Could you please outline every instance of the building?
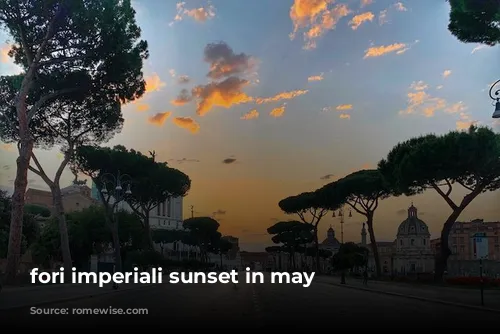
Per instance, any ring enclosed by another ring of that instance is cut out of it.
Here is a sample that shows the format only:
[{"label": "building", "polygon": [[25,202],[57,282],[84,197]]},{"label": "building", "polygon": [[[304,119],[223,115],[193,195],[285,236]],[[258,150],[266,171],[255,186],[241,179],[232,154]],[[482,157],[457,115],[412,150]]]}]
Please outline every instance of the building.
[{"label": "building", "polygon": [[[448,271],[450,275],[478,275],[478,255],[475,250],[475,237],[476,233],[480,233],[485,236],[481,242],[486,243],[487,255],[483,260],[483,265],[485,272],[500,273],[500,222],[486,222],[481,219],[476,219],[469,222],[456,222],[451,229],[449,236],[449,246],[451,254],[448,260]],[[440,238],[431,240],[433,251],[435,255],[439,254],[441,245]]]},{"label": "building", "polygon": [[[392,273],[393,264],[394,242],[378,241],[376,243],[380,261],[382,273],[387,274]],[[363,222],[361,233],[361,242],[357,245],[365,248],[369,251],[369,255],[367,263],[367,269],[372,272],[376,272],[376,266],[371,243],[367,244],[367,233],[365,225]]]},{"label": "building", "polygon": [[[63,205],[66,212],[78,211],[87,208],[96,203],[94,199],[91,196],[91,189],[85,185],[78,185],[74,184],[61,189]],[[42,206],[52,210],[54,209],[53,204],[52,193],[49,191],[31,188],[26,191],[25,198],[25,203],[29,204]]]},{"label": "building", "polygon": [[[396,239],[391,242],[382,241],[376,242],[381,266],[382,274],[396,274],[403,275],[416,273],[433,272],[434,266],[435,254],[432,247],[436,246],[431,243],[429,230],[427,224],[418,218],[418,209],[412,205],[408,209],[408,216],[399,226],[396,235]],[[358,245],[369,249],[369,255],[367,267],[369,271],[375,272],[376,268],[375,261],[371,244],[367,244],[367,233],[364,223],[361,232],[361,241]]]},{"label": "building", "polygon": [[327,237],[320,243],[319,248],[325,250],[329,251],[333,254],[337,253],[339,251],[341,244],[338,240],[335,235],[335,232],[331,225],[327,231]]},{"label": "building", "polygon": [[432,272],[434,268],[435,256],[431,248],[430,237],[430,233],[427,224],[418,218],[418,210],[412,204],[408,210],[408,217],[399,225],[393,258],[393,269],[395,273],[402,274],[425,273]]}]

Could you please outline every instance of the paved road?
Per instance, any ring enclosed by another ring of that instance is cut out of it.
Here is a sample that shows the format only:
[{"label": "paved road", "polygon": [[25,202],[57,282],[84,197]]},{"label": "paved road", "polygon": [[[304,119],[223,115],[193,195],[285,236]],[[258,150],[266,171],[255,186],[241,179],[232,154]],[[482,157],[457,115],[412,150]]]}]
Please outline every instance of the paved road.
[{"label": "paved road", "polygon": [[101,323],[130,326],[140,324],[170,328],[195,329],[229,328],[254,329],[332,329],[347,326],[354,329],[360,328],[387,329],[397,327],[399,322],[405,322],[405,328],[430,330],[436,328],[497,328],[499,314],[478,311],[361,291],[320,283],[314,283],[308,288],[293,285],[249,284],[240,284],[237,290],[231,285],[172,285],[164,284],[136,290],[114,293],[98,297],[47,306],[45,310],[63,309],[72,312],[82,308],[107,310],[111,308],[132,309],[147,309],[149,315],[30,315],[29,308],[12,311],[1,311],[0,324],[13,320],[17,322],[17,330],[26,327],[35,327],[39,329],[57,326],[61,328],[99,328],[97,323]]}]

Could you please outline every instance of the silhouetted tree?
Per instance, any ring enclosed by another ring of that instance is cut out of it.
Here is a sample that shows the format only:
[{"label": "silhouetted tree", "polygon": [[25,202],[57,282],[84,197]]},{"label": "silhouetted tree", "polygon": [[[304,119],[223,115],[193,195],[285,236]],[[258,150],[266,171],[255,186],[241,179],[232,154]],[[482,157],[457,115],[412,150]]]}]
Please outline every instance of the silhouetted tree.
[{"label": "silhouetted tree", "polygon": [[301,251],[306,245],[314,240],[314,236],[313,232],[314,228],[311,224],[304,223],[299,221],[281,221],[268,228],[267,232],[272,235],[272,241],[276,244],[280,244],[282,245],[280,249],[286,250],[290,256],[290,264],[295,270],[296,266],[295,257],[296,252]]},{"label": "silhouetted tree", "polygon": [[183,228],[189,231],[189,235],[191,236],[191,243],[196,245],[199,248],[202,261],[208,262],[208,252],[214,248],[214,244],[220,239],[221,235],[218,231],[220,224],[214,219],[210,217],[195,217],[184,220],[183,224]]},{"label": "silhouetted tree", "polygon": [[[0,2],[0,23],[14,43],[8,55],[23,69],[23,73],[17,76],[5,77],[0,82],[0,109],[9,113],[14,109],[16,116],[13,123],[8,125],[17,130],[19,154],[17,161],[17,170],[14,186],[13,203],[6,273],[7,280],[12,280],[16,274],[20,256],[20,251],[24,197],[27,185],[27,175],[35,141],[34,134],[31,129],[38,113],[43,113],[47,106],[59,99],[69,99],[93,96],[95,92],[106,92],[101,95],[123,103],[141,96],[146,89],[142,74],[142,62],[147,56],[147,42],[139,40],[140,30],[135,21],[135,13],[129,0],[78,0],[72,1],[6,0]],[[62,249],[65,266],[69,272],[71,265],[71,260],[66,228],[61,222]],[[1,122],[9,122],[11,118],[4,118]]]},{"label": "silhouetted tree", "polygon": [[326,203],[331,203],[335,207],[340,203],[344,203],[348,205],[358,213],[366,217],[366,221],[369,233],[371,246],[376,266],[376,272],[379,277],[381,274],[381,266],[373,224],[373,220],[375,211],[378,207],[379,201],[390,196],[393,192],[389,184],[378,170],[362,170],[353,173],[337,181],[328,184],[318,191],[323,194]]},{"label": "silhouetted tree", "polygon": [[493,46],[500,43],[500,1],[496,0],[448,0],[451,6],[449,28],[450,32],[461,41],[467,43],[479,43]]},{"label": "silhouetted tree", "polygon": [[[436,261],[435,275],[437,280],[441,280],[445,270],[448,258],[451,253],[449,246],[449,234],[456,220],[467,206],[481,193],[500,189],[500,135],[485,127],[472,127],[467,131],[453,131],[443,135],[428,135],[414,138],[396,145],[389,153],[386,159],[379,162],[379,168],[382,174],[400,191],[408,195],[421,193],[428,189],[433,189],[441,196],[451,209],[451,213],[444,223],[441,233],[441,249]],[[459,185],[467,191],[466,195],[458,202],[451,197],[455,185]]]},{"label": "silhouetted tree", "polygon": [[[294,196],[290,196],[280,201],[278,205],[286,214],[297,214],[301,221],[312,226],[315,246],[317,250],[319,249],[318,232],[318,226],[321,220],[328,212],[329,208],[325,207],[325,203],[322,201],[323,199],[318,192],[307,192]],[[318,250],[316,253],[316,262],[315,260],[316,269],[319,273],[320,267],[319,258],[320,258]]]}]

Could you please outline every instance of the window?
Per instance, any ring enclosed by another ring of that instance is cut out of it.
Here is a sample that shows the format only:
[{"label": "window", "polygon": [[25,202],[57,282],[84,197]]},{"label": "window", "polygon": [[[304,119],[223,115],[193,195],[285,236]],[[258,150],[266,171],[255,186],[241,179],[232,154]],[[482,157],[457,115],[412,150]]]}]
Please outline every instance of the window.
[{"label": "window", "polygon": [[403,239],[400,239],[400,245],[403,246]]},{"label": "window", "polygon": [[160,216],[161,214],[161,206],[160,208],[161,204],[160,202],[157,206],[157,216]]},{"label": "window", "polygon": [[465,251],[465,246],[461,245],[463,246],[460,246],[460,253],[464,253]]},{"label": "window", "polygon": [[460,237],[460,243],[463,244],[464,242],[464,237]]},{"label": "window", "polygon": [[415,239],[411,239],[411,246],[414,246],[415,242]]},{"label": "window", "polygon": [[425,247],[426,243],[426,239],[423,239],[423,244]]},{"label": "window", "polygon": [[167,216],[170,217],[171,215],[171,198],[168,198],[167,201]]},{"label": "window", "polygon": [[457,243],[457,239],[458,238],[454,237],[453,237],[452,241],[453,239],[453,244],[456,244]]},{"label": "window", "polygon": [[162,205],[162,216],[165,216],[166,215],[165,210],[165,203],[161,203]]}]

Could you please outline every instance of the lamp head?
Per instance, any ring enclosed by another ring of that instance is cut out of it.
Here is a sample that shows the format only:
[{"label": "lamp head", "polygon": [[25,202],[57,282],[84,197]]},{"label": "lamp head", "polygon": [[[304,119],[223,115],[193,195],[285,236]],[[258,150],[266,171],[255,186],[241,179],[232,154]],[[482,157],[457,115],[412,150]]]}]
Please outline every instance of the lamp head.
[{"label": "lamp head", "polygon": [[500,99],[498,99],[495,105],[495,110],[492,116],[492,118],[496,119],[500,118]]}]

